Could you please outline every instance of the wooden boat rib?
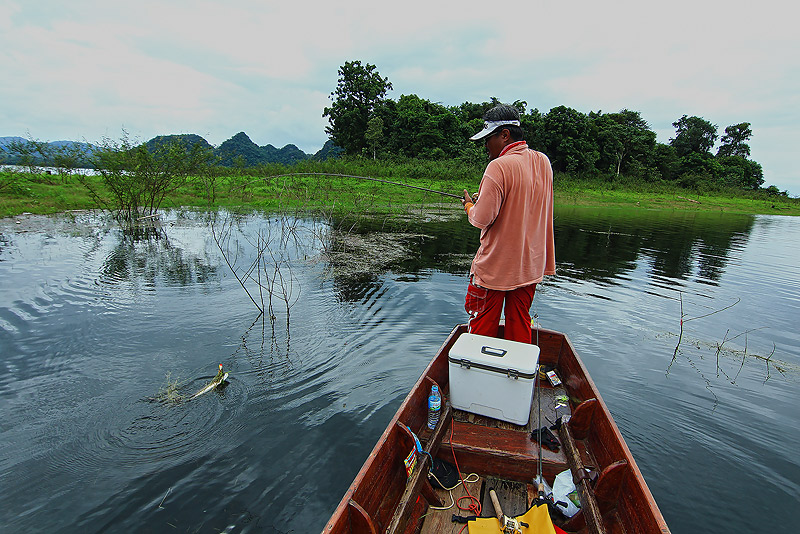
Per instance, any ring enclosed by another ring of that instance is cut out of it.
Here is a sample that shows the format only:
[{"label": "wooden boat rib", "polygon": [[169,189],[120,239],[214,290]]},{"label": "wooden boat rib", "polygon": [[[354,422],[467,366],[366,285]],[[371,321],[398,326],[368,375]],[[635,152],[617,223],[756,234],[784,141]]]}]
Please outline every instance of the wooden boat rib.
[{"label": "wooden boat rib", "polygon": [[[524,427],[452,409],[448,402],[444,402],[439,425],[431,432],[427,427],[427,397],[432,385],[437,383],[445,401],[448,397],[448,354],[456,339],[467,330],[465,325],[458,325],[453,330],[398,409],[323,530],[324,534],[373,533],[459,532],[464,526],[450,522],[453,515],[471,515],[456,508],[443,511],[433,509],[451,502],[446,491],[433,489],[427,476],[431,460],[422,454],[412,475],[407,476],[403,460],[415,445],[411,432],[417,435],[427,452],[453,464],[453,454],[463,475],[476,472],[482,477],[480,482],[467,485],[487,503],[486,481],[508,488],[504,496],[507,502],[518,500],[505,513],[510,516],[523,513],[537,494],[533,482],[538,472],[539,445],[530,439],[530,430],[554,423],[557,416],[569,412],[570,418],[558,434],[563,448],[557,453],[542,448],[542,468],[545,479],[551,483],[556,474],[570,468],[581,496],[582,510],[570,519],[553,519],[566,532],[601,532],[635,534],[668,533],[668,528],[624,440],[591,378],[566,335],[546,329],[534,330],[534,340],[538,339],[541,365],[554,367],[563,383],[555,389],[545,380],[540,380],[538,392],[542,400],[541,426],[536,399],[532,402],[530,422]],[[553,400],[558,392],[569,396],[569,407],[557,409]],[[582,475],[584,465],[598,475],[594,482]],[[491,517],[495,512],[488,504],[481,515]]]}]

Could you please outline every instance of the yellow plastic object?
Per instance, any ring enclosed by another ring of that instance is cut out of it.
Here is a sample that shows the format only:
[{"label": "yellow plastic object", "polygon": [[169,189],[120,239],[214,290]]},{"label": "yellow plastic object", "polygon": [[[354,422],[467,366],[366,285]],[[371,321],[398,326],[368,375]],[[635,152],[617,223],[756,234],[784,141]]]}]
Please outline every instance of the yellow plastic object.
[{"label": "yellow plastic object", "polygon": [[[518,532],[522,534],[556,534],[548,512],[548,508],[546,504],[541,504],[532,506],[524,515],[515,517],[518,521],[530,525],[526,527],[522,526]],[[503,532],[500,525],[500,521],[495,517],[489,518],[478,518],[468,523],[468,530],[469,534],[495,534]]]}]

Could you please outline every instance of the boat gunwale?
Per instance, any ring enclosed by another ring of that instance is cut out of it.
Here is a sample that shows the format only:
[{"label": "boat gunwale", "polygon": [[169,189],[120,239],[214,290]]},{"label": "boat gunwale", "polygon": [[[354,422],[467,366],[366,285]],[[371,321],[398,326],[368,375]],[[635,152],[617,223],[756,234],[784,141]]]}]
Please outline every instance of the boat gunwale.
[{"label": "boat gunwale", "polygon": [[432,369],[446,349],[453,344],[460,333],[460,328],[464,325],[456,325],[442,344],[434,356],[429,362],[395,413],[366,459],[326,525],[323,532],[331,532],[338,521],[345,516],[348,507],[354,495],[377,459],[379,450],[384,446],[390,434],[396,427],[402,416],[409,408],[410,403],[422,384],[426,381]]}]

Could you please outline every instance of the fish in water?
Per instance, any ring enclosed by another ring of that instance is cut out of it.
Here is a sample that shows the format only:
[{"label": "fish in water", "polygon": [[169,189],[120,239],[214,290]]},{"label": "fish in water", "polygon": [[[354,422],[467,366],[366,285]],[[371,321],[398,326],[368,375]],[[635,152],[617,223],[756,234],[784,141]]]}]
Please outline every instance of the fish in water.
[{"label": "fish in water", "polygon": [[224,383],[228,376],[228,372],[223,372],[223,368],[222,364],[219,364],[219,370],[216,376],[212,380],[212,381],[192,396],[190,400],[195,398],[216,388]]}]

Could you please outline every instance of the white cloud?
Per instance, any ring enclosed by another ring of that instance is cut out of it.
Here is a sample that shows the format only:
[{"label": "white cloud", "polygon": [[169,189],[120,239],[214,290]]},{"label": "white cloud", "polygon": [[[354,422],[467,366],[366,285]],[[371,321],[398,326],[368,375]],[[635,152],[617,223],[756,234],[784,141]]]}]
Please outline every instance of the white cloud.
[{"label": "white cloud", "polygon": [[684,114],[702,116],[721,127],[744,121],[753,123],[753,158],[763,164],[768,183],[779,176],[779,186],[800,194],[800,181],[790,149],[798,144],[798,41],[788,5],[770,0],[759,3],[683,0],[657,5],[627,0],[610,4],[584,0],[469,6],[454,1],[385,3],[371,1],[294,3],[232,0],[228,2],[97,2],[77,1],[2,2],[0,10],[0,70],[13,74],[13,82],[0,85],[0,135],[30,134],[41,139],[116,137],[123,125],[142,139],[165,133],[194,132],[217,144],[243,130],[258,144],[294,144],[311,153],[325,142],[323,110],[336,83],[337,70],[346,59],[372,62],[395,85],[391,97],[412,93],[448,105],[484,101],[494,96],[506,101],[521,99],[544,112],[559,104],[585,111],[615,111],[624,107],[640,111],[665,143],[674,133],[671,123]]}]

